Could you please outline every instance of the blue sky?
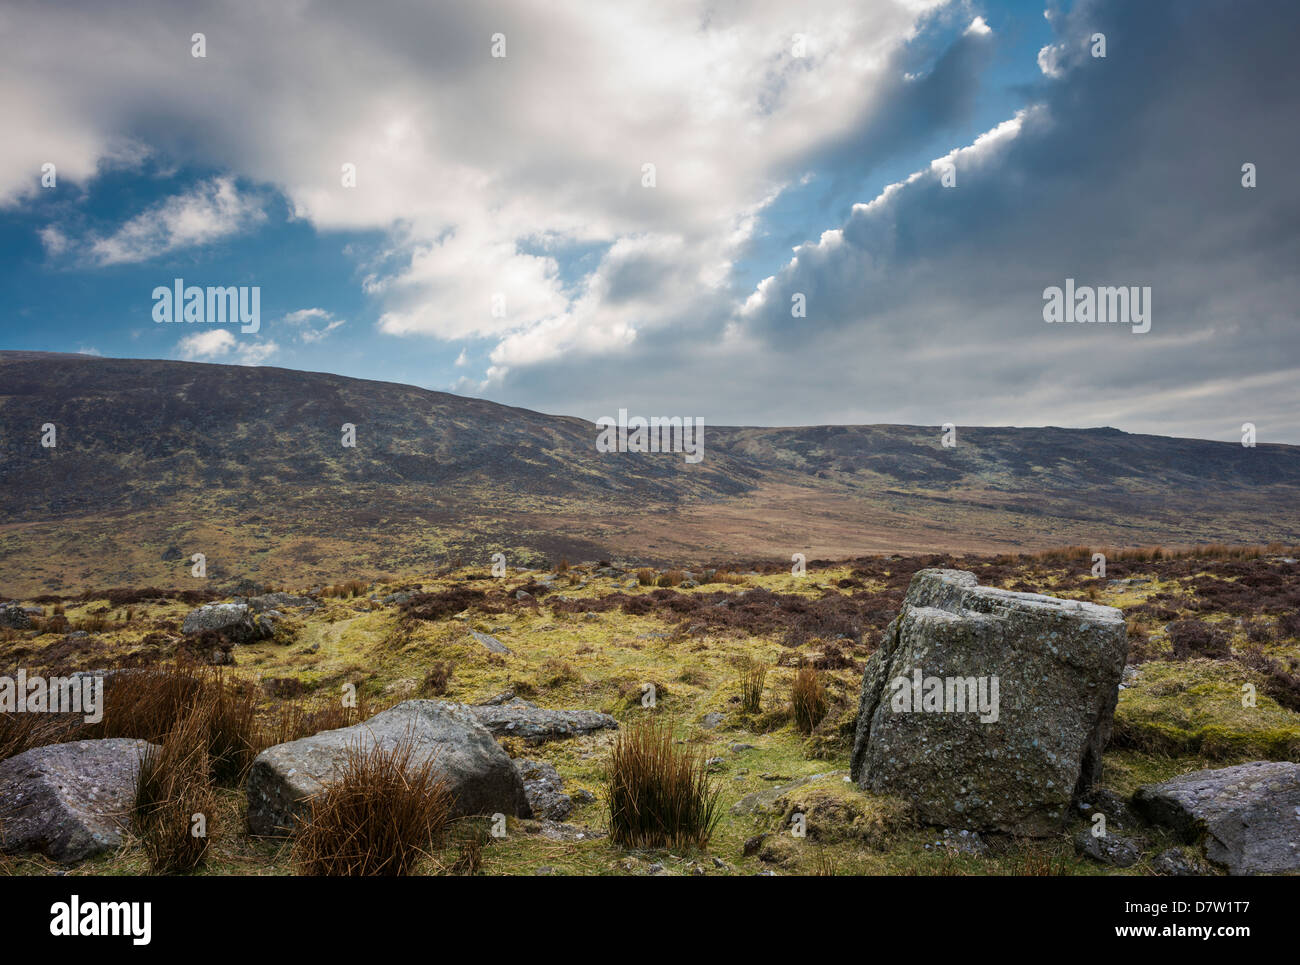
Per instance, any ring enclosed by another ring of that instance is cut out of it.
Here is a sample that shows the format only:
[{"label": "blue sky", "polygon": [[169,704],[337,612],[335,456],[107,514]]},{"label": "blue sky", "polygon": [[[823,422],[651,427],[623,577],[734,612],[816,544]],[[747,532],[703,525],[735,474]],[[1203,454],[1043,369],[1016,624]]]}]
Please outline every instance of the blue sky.
[{"label": "blue sky", "polygon": [[[1251,196],[1237,183],[1242,160],[1290,161],[1296,90],[1272,36],[1297,19],[1285,6],[1260,3],[1253,27],[1206,4],[1091,2],[905,2],[777,4],[556,5],[547,17],[525,2],[419,10],[381,4],[365,19],[345,4],[317,3],[271,12],[233,4],[21,3],[0,25],[11,141],[0,154],[0,348],[273,365],[403,382],[592,418],[627,406],[733,423],[877,422],[1110,425],[1136,431],[1235,439],[1242,421],[1258,421],[1262,441],[1296,441],[1294,283],[1280,261],[1295,251],[1293,189],[1274,176]],[[1098,285],[1153,285],[1158,314],[1151,333],[1049,328],[1039,315],[1044,287],[1070,276]],[[261,287],[261,331],[154,323],[152,291],[178,277],[188,284]],[[1262,79],[1278,71],[1273,94],[1235,103],[1227,93],[1247,65]],[[956,186],[939,186],[931,163],[956,150]],[[1106,31],[1108,56],[1088,55],[1093,31]],[[357,187],[340,185],[340,163],[357,163]],[[1221,170],[1184,158],[1222,151]],[[809,300],[806,319],[789,315],[795,292]],[[43,163],[57,164],[57,186],[40,186]],[[492,58],[490,37],[505,33],[506,57]],[[656,163],[656,185],[643,185],[643,162]],[[193,57],[193,32],[204,32],[205,57]],[[791,54],[794,33],[807,37],[803,57]],[[1217,234],[1231,257],[1212,258]]]}]

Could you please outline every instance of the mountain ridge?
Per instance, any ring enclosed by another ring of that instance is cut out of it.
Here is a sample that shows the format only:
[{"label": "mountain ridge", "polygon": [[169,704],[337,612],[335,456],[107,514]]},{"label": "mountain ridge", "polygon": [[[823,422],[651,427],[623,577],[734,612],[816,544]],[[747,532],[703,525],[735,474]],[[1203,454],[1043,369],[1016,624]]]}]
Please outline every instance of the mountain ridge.
[{"label": "mountain ridge", "polygon": [[[1238,444],[1127,433],[1113,428],[957,427],[957,447],[943,448],[940,427],[869,425],[782,427],[705,426],[704,462],[692,466],[678,453],[597,453],[595,423],[396,383],[280,368],[0,351],[0,588],[70,588],[96,582],[181,579],[180,565],[160,560],[167,549],[211,544],[222,577],[325,579],[327,562],[368,571],[403,572],[461,557],[482,561],[498,550],[523,561],[565,554],[583,558],[618,556],[655,562],[873,552],[1016,550],[1071,543],[1105,544],[1297,541],[1300,531],[1300,446]],[[94,551],[116,536],[131,538],[132,552]],[[57,426],[57,446],[41,447],[41,426]],[[343,423],[356,425],[356,448],[341,445]]]}]

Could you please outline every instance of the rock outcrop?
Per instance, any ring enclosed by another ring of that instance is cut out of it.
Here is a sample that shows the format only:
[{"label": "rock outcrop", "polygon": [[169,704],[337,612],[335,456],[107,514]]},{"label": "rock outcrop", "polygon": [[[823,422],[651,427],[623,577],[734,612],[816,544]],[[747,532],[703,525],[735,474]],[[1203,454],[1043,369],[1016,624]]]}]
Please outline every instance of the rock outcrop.
[{"label": "rock outcrop", "polygon": [[515,758],[513,763],[521,778],[533,816],[539,819],[561,821],[567,818],[572,809],[572,799],[564,791],[563,780],[553,766],[548,763]]},{"label": "rock outcrop", "polygon": [[502,813],[525,818],[531,814],[522,780],[511,761],[470,709],[460,704],[430,700],[408,700],[355,726],[332,730],[269,748],[256,757],[246,781],[249,831],[261,835],[286,835],[294,828],[296,817],[307,815],[310,798],[335,782],[340,767],[352,748],[391,747],[408,740],[413,744],[412,764],[417,766],[431,757],[453,796],[453,815]]},{"label": "rock outcrop", "polygon": [[23,607],[17,604],[6,604],[0,607],[0,628],[9,629],[27,629],[31,627],[30,616]]},{"label": "rock outcrop", "polygon": [[129,826],[142,757],[153,746],[138,739],[117,738],[77,741],[37,747],[0,763],[0,850],[13,854],[38,852],[60,862],[74,862],[120,846],[124,829]]},{"label": "rock outcrop", "polygon": [[1276,873],[1300,870],[1300,763],[1262,761],[1225,768],[1192,772],[1159,784],[1141,787],[1134,796],[1133,805],[1150,821],[1171,828],[1190,844],[1203,839],[1207,858],[1234,874]]},{"label": "rock outcrop", "polygon": [[938,825],[1035,835],[1050,834],[1064,824],[1076,795],[1097,780],[1127,655],[1126,627],[1121,611],[1110,607],[979,586],[973,574],[955,570],[922,570],[913,577],[900,614],[889,626],[864,672],[851,773],[863,790],[896,795],[913,802],[922,821]]},{"label": "rock outcrop", "polygon": [[603,729],[616,729],[619,723],[612,716],[592,710],[553,710],[540,708],[526,701],[515,698],[506,703],[476,705],[469,708],[483,725],[497,737],[513,736],[535,743],[567,738],[590,733]]},{"label": "rock outcrop", "polygon": [[188,636],[210,630],[218,632],[234,643],[247,643],[273,636],[274,626],[270,616],[255,614],[247,603],[221,603],[206,605],[193,610],[186,616],[181,631]]}]

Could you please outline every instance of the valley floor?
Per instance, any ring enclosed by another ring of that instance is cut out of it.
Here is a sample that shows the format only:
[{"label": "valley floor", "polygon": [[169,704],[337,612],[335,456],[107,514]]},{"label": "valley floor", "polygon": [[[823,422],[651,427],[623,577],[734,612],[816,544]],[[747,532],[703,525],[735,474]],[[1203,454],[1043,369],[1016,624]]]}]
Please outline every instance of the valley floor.
[{"label": "valley floor", "polygon": [[[278,589],[309,596],[315,605],[286,609],[272,639],[233,647],[226,673],[256,687],[267,720],[291,705],[306,710],[328,706],[351,683],[371,712],[413,696],[480,704],[507,692],[543,707],[599,709],[626,725],[651,714],[671,724],[678,742],[707,759],[724,814],[706,850],[642,852],[614,848],[608,840],[604,777],[616,731],[608,731],[535,745],[505,737],[508,754],[554,765],[574,806],[564,822],[510,820],[504,839],[484,835],[483,818],[463,818],[420,868],[423,873],[542,874],[1153,874],[1152,856],[1182,845],[1158,830],[1137,829],[1145,857],[1128,869],[1104,865],[1077,854],[1072,837],[1088,825],[1085,814],[1048,840],[970,839],[914,823],[905,802],[865,794],[846,781],[862,670],[916,570],[932,565],[971,569],[983,584],[1099,602],[1125,611],[1131,655],[1103,771],[1103,789],[1122,799],[1143,785],[1195,770],[1258,760],[1300,761],[1300,575],[1295,558],[1267,552],[1111,560],[1106,578],[1093,577],[1087,550],[1053,555],[986,557],[870,557],[810,565],[802,576],[779,564],[749,563],[731,570],[664,571],[595,563],[506,572],[459,568],[416,579]],[[145,589],[22,599],[32,611],[32,628],[0,630],[0,672],[50,673],[170,663],[187,648],[180,624],[197,604],[218,594]],[[244,828],[244,790],[236,784],[220,788],[203,874],[289,874],[294,869],[287,844],[249,837]],[[129,839],[121,850],[66,868],[33,856],[0,858],[0,873],[99,875],[148,873],[143,851]],[[791,683],[799,665],[815,666],[828,695],[828,712],[810,734],[800,733],[790,715]],[[752,660],[768,665],[760,709],[748,714],[740,708],[740,675]],[[808,836],[796,839],[781,829],[795,806],[808,815]],[[493,637],[509,652],[492,652],[470,630]],[[1243,708],[1242,684],[1255,686],[1257,706]],[[653,684],[654,707],[644,706],[645,684]]]}]

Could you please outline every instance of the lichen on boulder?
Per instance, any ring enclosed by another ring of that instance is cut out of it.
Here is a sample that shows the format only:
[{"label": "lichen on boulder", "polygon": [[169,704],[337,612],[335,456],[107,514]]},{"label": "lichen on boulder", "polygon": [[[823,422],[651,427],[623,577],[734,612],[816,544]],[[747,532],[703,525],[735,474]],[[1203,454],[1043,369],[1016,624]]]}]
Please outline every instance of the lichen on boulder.
[{"label": "lichen on boulder", "polygon": [[938,825],[1041,836],[1061,828],[1077,795],[1097,781],[1127,654],[1126,626],[1120,610],[1094,604],[979,586],[974,575],[963,570],[920,570],[913,578],[898,617],[887,627],[880,647],[867,664],[862,685],[851,773],[862,789],[912,800],[922,821]]}]

